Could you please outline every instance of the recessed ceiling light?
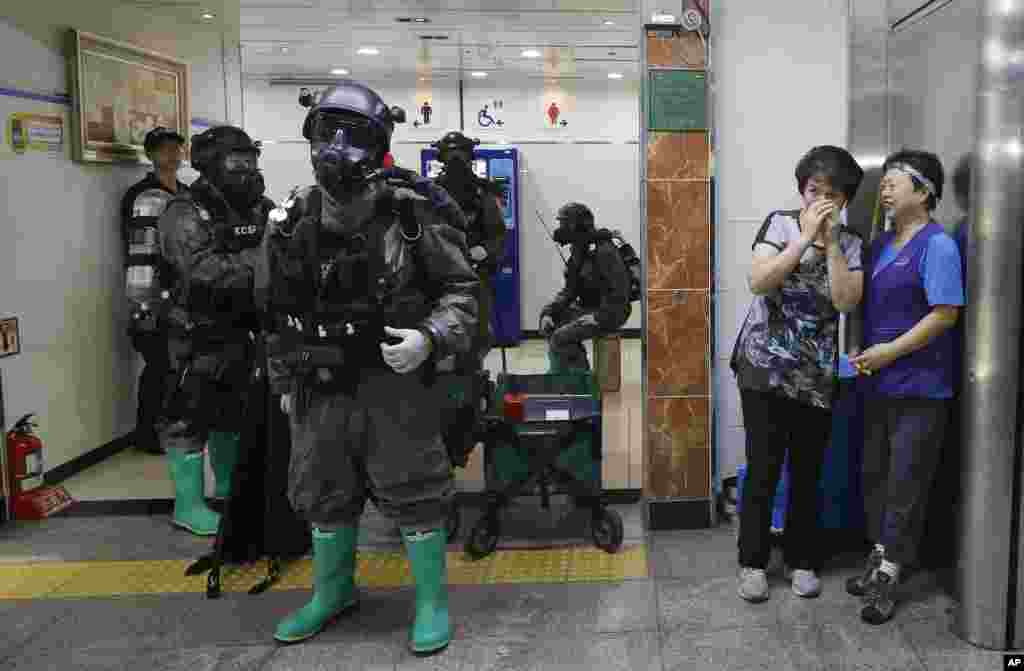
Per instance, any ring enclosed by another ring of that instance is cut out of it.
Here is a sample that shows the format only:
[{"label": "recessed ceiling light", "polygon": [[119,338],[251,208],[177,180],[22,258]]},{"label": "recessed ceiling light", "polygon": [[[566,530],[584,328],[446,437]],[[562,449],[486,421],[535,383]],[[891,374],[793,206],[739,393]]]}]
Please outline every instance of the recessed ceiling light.
[{"label": "recessed ceiling light", "polygon": [[537,50],[531,49],[523,51],[521,55],[526,58],[537,58],[541,56],[540,52]]},{"label": "recessed ceiling light", "polygon": [[623,75],[620,73],[609,73],[608,76],[609,79],[622,79]]},{"label": "recessed ceiling light", "polygon": [[357,52],[358,54],[363,55],[379,55],[379,50],[374,47],[361,47]]},{"label": "recessed ceiling light", "polygon": [[210,20],[216,17],[213,13],[207,11],[207,12],[202,13],[201,18],[205,20]]},{"label": "recessed ceiling light", "polygon": [[479,71],[471,72],[471,76],[478,78],[484,78],[488,76],[486,72]]},{"label": "recessed ceiling light", "polygon": [[288,53],[289,49],[288,47],[284,46],[283,45],[280,49],[281,53]]},{"label": "recessed ceiling light", "polygon": [[602,25],[609,26],[615,25],[615,22],[611,20],[605,20]]},{"label": "recessed ceiling light", "polygon": [[413,22],[418,23],[429,23],[430,19],[423,17],[415,17],[417,18],[413,18]]},{"label": "recessed ceiling light", "polygon": [[331,74],[336,75],[344,76],[349,74],[349,70],[342,68],[331,69]]}]

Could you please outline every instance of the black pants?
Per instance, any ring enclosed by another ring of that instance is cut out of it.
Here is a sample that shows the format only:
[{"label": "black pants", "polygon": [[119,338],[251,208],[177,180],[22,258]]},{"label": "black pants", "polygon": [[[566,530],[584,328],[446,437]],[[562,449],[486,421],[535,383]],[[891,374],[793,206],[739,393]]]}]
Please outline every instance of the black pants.
[{"label": "black pants", "polygon": [[253,347],[247,336],[238,336],[231,341],[214,344],[174,338],[168,340],[172,366],[165,381],[165,400],[158,427],[162,447],[166,450],[176,449],[194,453],[202,451],[211,432],[239,433],[243,425],[251,382]]},{"label": "black pants", "polygon": [[147,448],[158,446],[159,440],[156,425],[160,415],[165,394],[165,382],[171,369],[167,338],[164,334],[137,333],[131,336],[133,348],[143,357],[144,366],[139,377],[137,401],[137,417],[134,440],[137,447]]},{"label": "black pants", "polygon": [[915,565],[922,534],[928,499],[942,453],[945,433],[950,419],[951,402],[946,400],[867,397],[865,401],[865,433],[863,467],[863,488],[869,540],[884,545],[887,559],[900,565]]},{"label": "black pants", "polygon": [[768,565],[771,548],[770,527],[775,494],[787,450],[789,454],[789,489],[784,538],[785,563],[792,569],[819,569],[822,559],[818,547],[818,485],[822,463],[831,432],[832,411],[811,406],[777,394],[740,389],[745,429],[747,470],[742,496],[739,541],[739,564],[744,567],[763,569]]}]

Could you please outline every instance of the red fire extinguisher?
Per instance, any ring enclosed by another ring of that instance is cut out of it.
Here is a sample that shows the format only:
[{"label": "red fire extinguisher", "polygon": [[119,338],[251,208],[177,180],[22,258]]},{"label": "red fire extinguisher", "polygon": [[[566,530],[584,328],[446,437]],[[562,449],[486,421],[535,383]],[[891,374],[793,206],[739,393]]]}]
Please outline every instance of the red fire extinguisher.
[{"label": "red fire extinguisher", "polygon": [[34,431],[37,424],[31,420],[35,413],[30,413],[18,420],[7,434],[6,443],[11,502],[14,519],[22,520],[38,520],[70,506],[74,501],[62,487],[44,487],[43,443]]}]

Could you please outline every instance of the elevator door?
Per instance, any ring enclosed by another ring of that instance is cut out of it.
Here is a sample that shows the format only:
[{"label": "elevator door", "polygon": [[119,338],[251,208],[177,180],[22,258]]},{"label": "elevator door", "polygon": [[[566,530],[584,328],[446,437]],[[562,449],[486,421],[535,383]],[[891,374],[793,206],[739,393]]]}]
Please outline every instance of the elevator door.
[{"label": "elevator door", "polygon": [[922,149],[938,154],[946,173],[944,195],[935,213],[936,220],[952,233],[963,214],[958,209],[953,196],[951,178],[957,162],[975,147],[976,129],[977,68],[980,51],[978,3],[974,0],[957,0],[918,20],[912,19],[890,31],[887,52],[889,79],[888,107],[890,152],[903,148]]}]

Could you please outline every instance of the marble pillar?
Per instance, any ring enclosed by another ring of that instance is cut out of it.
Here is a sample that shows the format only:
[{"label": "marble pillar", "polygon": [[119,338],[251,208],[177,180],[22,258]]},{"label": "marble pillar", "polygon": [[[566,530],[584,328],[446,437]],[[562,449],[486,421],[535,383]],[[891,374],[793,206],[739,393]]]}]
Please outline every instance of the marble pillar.
[{"label": "marble pillar", "polygon": [[[661,133],[646,129],[649,120],[645,114],[645,165],[642,188],[646,221],[645,382],[646,405],[644,494],[649,506],[650,528],[702,528],[713,524],[711,415],[712,261],[711,175],[712,153],[710,129],[692,129]],[[645,30],[645,79],[649,81],[650,73],[667,70],[707,71],[705,48],[698,33],[649,28]]]}]

